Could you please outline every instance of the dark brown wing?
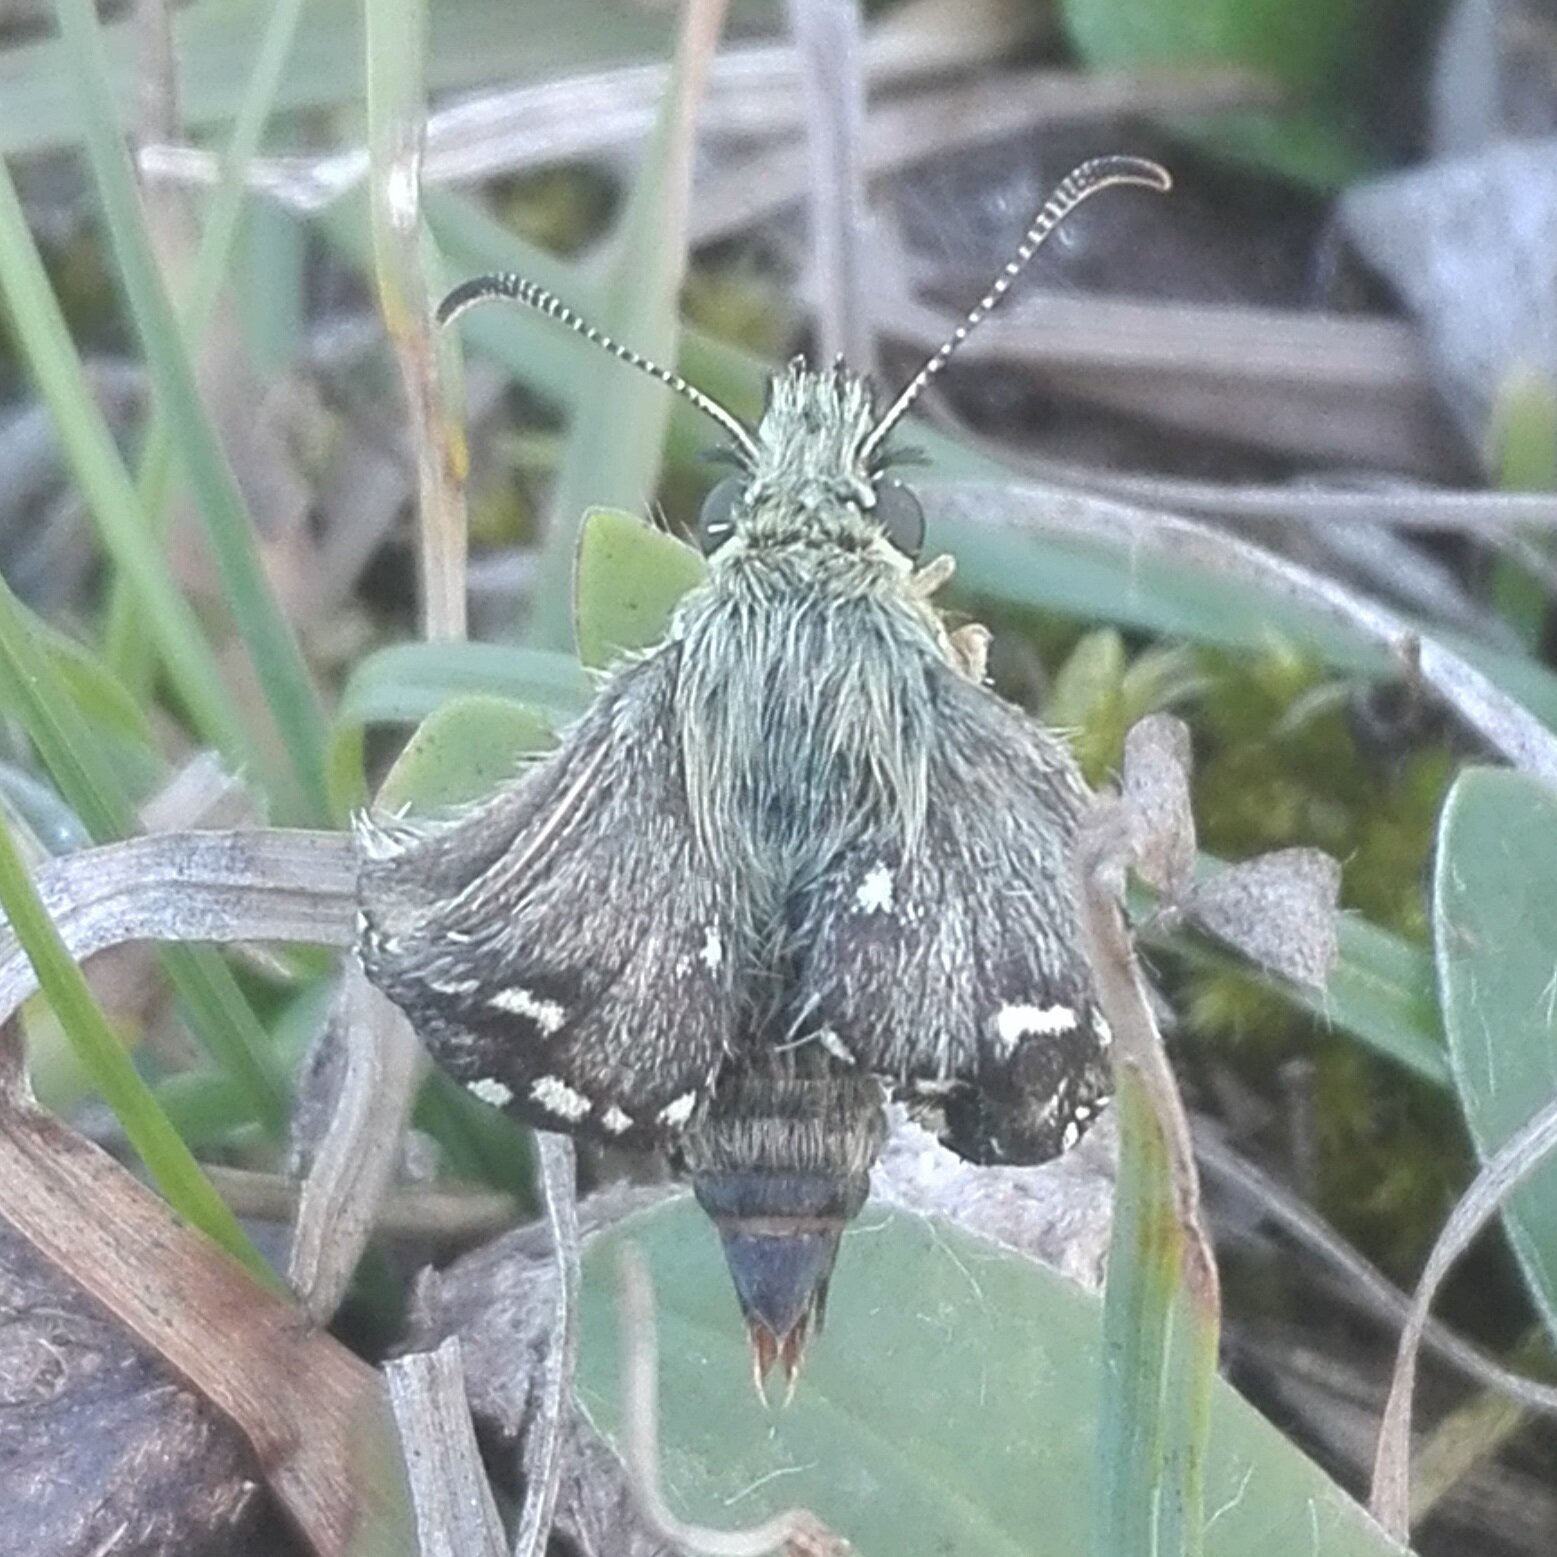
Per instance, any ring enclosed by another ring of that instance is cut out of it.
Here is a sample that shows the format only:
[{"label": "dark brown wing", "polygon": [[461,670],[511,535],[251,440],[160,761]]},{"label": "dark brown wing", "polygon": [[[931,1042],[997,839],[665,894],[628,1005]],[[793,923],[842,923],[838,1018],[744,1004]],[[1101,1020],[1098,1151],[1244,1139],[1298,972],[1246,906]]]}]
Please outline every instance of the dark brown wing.
[{"label": "dark brown wing", "polygon": [[801,964],[791,1016],[792,1033],[887,1079],[958,1154],[976,1161],[1038,1162],[1072,1146],[1112,1091],[1106,1029],[1095,1006],[1091,976],[1079,952],[1070,871],[1075,828],[1090,796],[1061,740],[1000,699],[948,668],[929,678],[933,709],[926,831],[916,842],[887,834],[856,845],[795,905]]},{"label": "dark brown wing", "polygon": [[360,821],[362,930],[358,949],[370,978],[406,1011],[436,1060],[477,1094],[542,1127],[638,1146],[673,1140],[702,1105],[730,1042],[733,1012],[725,945],[706,871],[696,864],[671,713],[678,650],[672,644],[617,671],[556,751],[526,771],[506,790],[446,825],[426,827],[378,817]]}]

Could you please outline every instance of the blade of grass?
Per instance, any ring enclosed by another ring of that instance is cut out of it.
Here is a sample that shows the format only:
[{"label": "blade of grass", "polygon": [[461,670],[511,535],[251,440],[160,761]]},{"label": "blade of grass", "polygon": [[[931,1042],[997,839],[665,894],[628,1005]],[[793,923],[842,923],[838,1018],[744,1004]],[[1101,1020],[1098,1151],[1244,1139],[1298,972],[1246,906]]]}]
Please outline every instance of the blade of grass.
[{"label": "blade of grass", "polygon": [[[570,0],[569,5],[524,4],[521,15],[515,0],[440,0],[434,11],[428,77],[433,90],[482,85],[495,80],[544,80],[572,70],[664,56],[669,28],[661,15],[614,0]],[[185,122],[197,126],[227,123],[254,59],[273,0],[201,0],[180,9],[174,23]],[[12,154],[80,144],[84,132],[70,100],[70,63],[58,39],[46,38],[0,51],[0,153]],[[282,83],[277,105],[284,110],[361,106],[362,16],[358,0],[317,0],[306,8],[296,56]],[[111,110],[122,125],[130,124],[137,85],[130,17],[103,27],[110,49],[106,86]]]},{"label": "blade of grass", "polygon": [[29,369],[53,415],[75,483],[85,499],[105,552],[134,588],[141,629],[156,640],[173,687],[202,740],[217,746],[237,765],[255,756],[252,740],[239,720],[196,616],[175,587],[161,559],[145,543],[146,529],[131,481],[89,387],[31,235],[9,169],[0,162],[0,283]]},{"label": "blade of grass", "polygon": [[1129,938],[1122,906],[1124,874],[1141,821],[1118,800],[1095,811],[1078,838],[1075,863],[1079,940],[1095,979],[1098,1005],[1110,1025],[1121,1139],[1114,1220],[1104,1299],[1103,1358],[1097,1451],[1095,1551],[1102,1557],[1198,1557],[1204,1545],[1204,1478],[1220,1319],[1219,1281],[1212,1248],[1199,1216],[1199,1184],[1186,1115],[1151,1012],[1148,991]]},{"label": "blade of grass", "polygon": [[[94,839],[103,843],[131,835],[139,829],[134,805],[111,761],[105,756],[66,688],[29,632],[29,615],[0,579],[0,696],[17,714],[49,772]],[[191,947],[165,947],[160,956],[188,1010],[193,1031],[207,1054],[243,1089],[255,1114],[275,1139],[285,1128],[287,1109],[285,1086],[267,1037],[227,966],[210,950]]]},{"label": "blade of grass", "polygon": [[424,55],[428,22],[426,0],[368,0],[366,7],[371,229],[379,304],[395,353],[408,404],[418,472],[418,527],[423,638],[455,641],[465,638],[467,532],[463,486],[468,457],[460,418],[445,394],[445,382],[458,382],[452,353],[439,343],[427,279],[436,262],[421,222],[419,183],[425,125]]},{"label": "blade of grass", "polygon": [[268,381],[278,377],[294,365],[307,343],[307,286],[310,270],[309,234],[295,215],[260,199],[243,207],[236,264],[246,280],[234,299],[248,355],[260,377]]},{"label": "blade of grass", "polygon": [[41,985],[79,1056],[146,1167],[173,1208],[241,1262],[256,1278],[273,1287],[279,1283],[171,1125],[101,1012],[36,893],[8,829],[0,821],[0,905],[36,969]]},{"label": "blade of grass", "polygon": [[1098,1442],[1097,1552],[1103,1557],[1129,1552],[1146,1557],[1190,1557],[1201,1550],[1204,1456],[1217,1354],[1218,1323],[1215,1309],[1185,1274],[1192,1255],[1179,1222],[1171,1188],[1173,1172],[1166,1138],[1139,1073],[1122,1066],[1115,1105],[1120,1126],[1120,1156],[1104,1312],[1104,1367]]},{"label": "blade of grass", "polygon": [[317,821],[327,816],[324,715],[302,653],[269,588],[241,493],[206,411],[171,307],[160,278],[138,200],[134,177],[113,111],[93,0],[56,0],[61,32],[72,63],[89,156],[107,219],[109,239],[159,400],[165,408],[176,451],[189,479],[237,629],[251,659],[288,760],[291,782],[275,773],[275,792],[291,803],[286,809]]},{"label": "blade of grass", "polygon": [[[686,8],[665,103],[614,239],[614,259],[590,322],[619,341],[661,363],[674,362],[680,325],[679,294],[685,270],[690,180],[696,109],[724,20],[725,0],[706,0]],[[582,412],[575,418],[551,500],[527,635],[534,646],[564,650],[572,645],[572,579],[579,529],[588,508],[603,505],[643,511],[656,490],[670,412],[670,392],[663,386],[597,350],[591,359],[582,384]]]},{"label": "blade of grass", "polygon": [[[192,353],[209,326],[243,210],[245,173],[255,155],[291,53],[304,0],[278,0],[265,29],[222,162],[221,174],[202,234],[191,291],[178,317]],[[108,613],[104,652],[109,660],[140,687],[149,687],[152,665],[148,642],[139,629],[133,594],[122,577],[116,577]],[[167,505],[172,446],[166,402],[154,399],[136,481],[143,513],[160,527]]]}]

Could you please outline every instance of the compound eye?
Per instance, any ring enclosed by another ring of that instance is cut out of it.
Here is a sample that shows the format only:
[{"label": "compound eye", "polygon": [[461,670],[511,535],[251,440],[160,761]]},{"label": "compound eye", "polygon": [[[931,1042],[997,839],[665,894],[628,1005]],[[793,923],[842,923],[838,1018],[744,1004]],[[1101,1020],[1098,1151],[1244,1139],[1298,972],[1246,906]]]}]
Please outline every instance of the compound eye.
[{"label": "compound eye", "polygon": [[705,556],[710,556],[733,535],[735,528],[735,513],[740,504],[746,485],[745,476],[732,476],[722,480],[711,489],[703,501],[698,521],[697,536],[699,547]]},{"label": "compound eye", "polygon": [[892,545],[910,559],[917,559],[923,546],[925,531],[925,519],[921,505],[911,490],[900,482],[884,481],[877,488],[874,514]]}]

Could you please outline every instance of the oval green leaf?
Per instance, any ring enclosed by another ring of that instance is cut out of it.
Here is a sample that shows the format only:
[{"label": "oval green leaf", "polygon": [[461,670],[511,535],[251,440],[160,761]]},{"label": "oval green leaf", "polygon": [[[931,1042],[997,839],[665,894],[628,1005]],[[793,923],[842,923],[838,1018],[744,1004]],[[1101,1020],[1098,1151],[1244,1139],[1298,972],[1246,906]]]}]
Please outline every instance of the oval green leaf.
[{"label": "oval green leaf", "polygon": [[529,704],[565,720],[582,712],[592,696],[591,679],[571,655],[495,643],[434,641],[397,643],[369,654],[355,666],[342,693],[336,722],[340,726],[392,723],[419,724],[452,698],[467,693],[488,693]]},{"label": "oval green leaf", "polygon": [[386,776],[375,803],[379,807],[392,809],[406,804],[420,810],[448,808],[480,799],[513,777],[524,757],[549,749],[556,739],[550,722],[537,710],[496,696],[475,694],[457,698],[441,707],[418,728]]},{"label": "oval green leaf", "polygon": [[[655,1283],[660,1351],[661,1453],[666,1496],[677,1513],[720,1526],[746,1525],[798,1503],[812,1509],[865,1553],[934,1553],[941,1557],[1008,1557],[1084,1553],[1092,1550],[1101,1335],[1099,1303],[1053,1272],[939,1221],[870,1207],[847,1235],[830,1295],[826,1332],[814,1342],[791,1405],[770,1411],[752,1389],[745,1338],[715,1232],[689,1198],[627,1219],[592,1244],[585,1261],[579,1399],[597,1425],[614,1434],[620,1407],[615,1278],[617,1245],[628,1237],[646,1251]],[[1207,1552],[1214,1557],[1312,1557],[1377,1557],[1400,1552],[1346,1495],[1227,1386],[1216,1385],[1206,1474]]]},{"label": "oval green leaf", "polygon": [[575,628],[581,661],[598,669],[625,652],[651,647],[663,638],[674,608],[684,594],[704,580],[707,570],[702,557],[689,546],[626,512],[596,507],[585,516],[580,535],[575,572]]},{"label": "oval green leaf", "polygon": [[[1459,777],[1446,800],[1438,836],[1433,905],[1435,951],[1441,1004],[1451,1063],[1470,1134],[1484,1162],[1557,1095],[1557,794],[1527,775],[1504,769],[1472,768]],[[1557,1337],[1557,1162],[1539,1170],[1504,1206],[1504,1222],[1535,1301],[1552,1335]]]}]

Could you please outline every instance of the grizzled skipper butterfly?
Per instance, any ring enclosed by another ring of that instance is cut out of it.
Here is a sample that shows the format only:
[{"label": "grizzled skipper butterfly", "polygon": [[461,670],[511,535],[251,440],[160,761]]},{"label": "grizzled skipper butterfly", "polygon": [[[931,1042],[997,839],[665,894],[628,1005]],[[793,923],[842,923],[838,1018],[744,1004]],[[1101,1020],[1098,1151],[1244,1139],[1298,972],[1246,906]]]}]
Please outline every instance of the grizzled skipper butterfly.
[{"label": "grizzled skipper butterfly", "polygon": [[819,1327],[842,1231],[861,1208],[885,1136],[884,1101],[898,1097],[973,1162],[1039,1162],[1073,1146],[1110,1094],[1109,1039],[1077,941],[1069,854],[1089,793],[1063,741],[983,686],[983,630],[950,633],[928,597],[951,573],[949,558],[917,567],[925,523],[916,497],[890,475],[888,439],[913,403],[1071,209],[1111,184],[1167,190],[1169,175],[1150,161],[1114,156],[1082,164],[1058,186],[987,296],[882,414],[862,377],[794,362],[771,382],[762,420],[751,429],[683,380],[603,336],[539,287],[507,275],[461,285],[439,309],[442,323],[490,297],[511,298],[548,315],[682,394],[728,433],[737,471],[708,494],[697,530],[709,578],[682,601],[660,646],[619,663],[558,747],[491,797],[442,824],[373,815],[360,818],[362,961],[371,979],[403,1008],[437,1060],[478,1095],[542,1129],[672,1153],[719,1230],[761,1377],[777,1359],[792,1380],[811,1330]]}]

